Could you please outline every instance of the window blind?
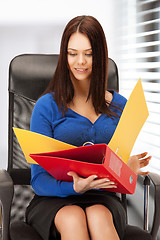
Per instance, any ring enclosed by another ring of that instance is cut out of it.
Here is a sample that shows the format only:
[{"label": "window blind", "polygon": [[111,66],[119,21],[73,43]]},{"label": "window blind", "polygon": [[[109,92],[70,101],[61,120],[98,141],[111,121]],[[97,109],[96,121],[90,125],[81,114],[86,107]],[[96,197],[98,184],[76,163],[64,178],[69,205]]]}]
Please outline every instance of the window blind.
[{"label": "window blind", "polygon": [[144,151],[147,151],[149,155],[153,155],[151,160],[149,170],[160,173],[160,0],[122,0],[121,3],[122,8],[119,12],[118,17],[118,25],[116,47],[117,55],[116,60],[118,64],[120,79],[120,93],[128,98],[135,85],[139,78],[141,78],[146,100],[149,111],[149,116],[141,131],[135,144],[132,153],[140,153]]}]

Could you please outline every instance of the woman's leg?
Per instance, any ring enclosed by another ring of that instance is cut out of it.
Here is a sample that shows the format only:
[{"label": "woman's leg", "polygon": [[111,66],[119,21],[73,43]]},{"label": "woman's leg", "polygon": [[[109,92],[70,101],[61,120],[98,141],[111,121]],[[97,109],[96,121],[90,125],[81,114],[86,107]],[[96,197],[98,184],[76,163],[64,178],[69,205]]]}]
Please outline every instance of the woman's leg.
[{"label": "woman's leg", "polygon": [[72,206],[66,206],[60,209],[57,213],[55,217],[55,225],[61,236],[61,240],[87,240],[91,239],[89,237],[87,225],[86,216],[84,211],[81,207],[74,205],[70,205]]},{"label": "woman's leg", "polygon": [[86,213],[88,225],[89,230],[90,234],[92,240],[119,240],[119,237],[115,228],[113,221],[112,214],[105,206],[98,204],[86,208]]}]

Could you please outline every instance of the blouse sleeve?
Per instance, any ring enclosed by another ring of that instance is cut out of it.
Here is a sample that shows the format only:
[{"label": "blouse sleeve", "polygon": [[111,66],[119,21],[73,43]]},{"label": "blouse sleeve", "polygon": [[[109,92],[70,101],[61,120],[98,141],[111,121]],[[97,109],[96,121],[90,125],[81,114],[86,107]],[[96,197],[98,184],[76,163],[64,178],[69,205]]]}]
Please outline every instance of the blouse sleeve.
[{"label": "blouse sleeve", "polygon": [[[73,186],[73,182],[58,181],[53,177],[44,169],[39,165],[35,164],[31,164],[31,185],[36,194],[42,196],[54,196],[65,197],[70,195],[74,195],[79,194],[74,191]],[[47,96],[45,95],[39,99],[36,103],[32,113],[30,129],[31,131],[35,132],[51,137],[53,137],[52,123],[52,118],[56,119],[57,118],[58,110],[57,106],[52,97],[48,94]]]}]

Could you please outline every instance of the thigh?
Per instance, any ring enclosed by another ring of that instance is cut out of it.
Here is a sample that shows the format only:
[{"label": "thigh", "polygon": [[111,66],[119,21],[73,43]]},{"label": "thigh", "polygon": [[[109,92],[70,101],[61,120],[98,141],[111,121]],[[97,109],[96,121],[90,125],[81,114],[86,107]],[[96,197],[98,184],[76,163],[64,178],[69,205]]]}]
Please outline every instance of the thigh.
[{"label": "thigh", "polygon": [[105,192],[100,192],[95,195],[97,196],[93,196],[93,201],[92,199],[91,204],[86,205],[86,207],[93,206],[91,205],[99,204],[105,206],[111,213],[113,218],[113,222],[117,232],[121,240],[122,239],[123,239],[125,231],[126,225],[126,212],[119,198],[114,195],[108,194]]},{"label": "thigh", "polygon": [[61,235],[62,239],[66,239],[75,240],[75,239],[80,240],[84,239],[85,240],[89,240],[88,226],[87,225],[86,216],[85,212],[80,206],[74,205],[70,205],[62,208],[58,211],[55,217],[54,224],[55,222],[55,226],[60,235]]},{"label": "thigh", "polygon": [[56,214],[54,221],[56,227],[58,231],[65,228],[74,228],[75,225],[81,223],[85,222],[86,218],[85,212],[84,211],[80,206],[74,205],[69,205],[61,208]]},{"label": "thigh", "polygon": [[118,234],[115,227],[113,222],[113,218],[112,214],[109,209],[104,206],[104,205],[97,204],[86,208],[86,214],[88,226],[91,236],[94,239],[114,239],[119,240]]}]

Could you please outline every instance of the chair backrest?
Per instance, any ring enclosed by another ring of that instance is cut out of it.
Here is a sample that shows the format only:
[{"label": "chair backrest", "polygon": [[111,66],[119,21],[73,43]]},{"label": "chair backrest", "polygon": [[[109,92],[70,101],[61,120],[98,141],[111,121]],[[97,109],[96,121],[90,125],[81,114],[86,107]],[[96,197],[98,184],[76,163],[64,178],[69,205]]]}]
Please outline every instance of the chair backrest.
[{"label": "chair backrest", "polygon": [[[16,57],[11,61],[9,69],[9,136],[8,159],[8,171],[12,178],[15,185],[17,185],[15,189],[15,193],[20,200],[21,201],[29,201],[31,197],[28,196],[32,193],[32,188],[25,186],[30,184],[30,165],[26,161],[22,151],[16,138],[13,132],[12,127],[16,127],[29,130],[30,126],[30,121],[31,115],[35,102],[38,98],[43,92],[47,86],[53,75],[58,61],[58,55],[34,54],[24,54]],[[108,89],[113,89],[117,91],[119,90],[118,79],[118,73],[116,64],[113,60],[109,59],[108,87]],[[23,191],[25,195],[21,196]],[[14,209],[12,212],[14,213]]]}]

